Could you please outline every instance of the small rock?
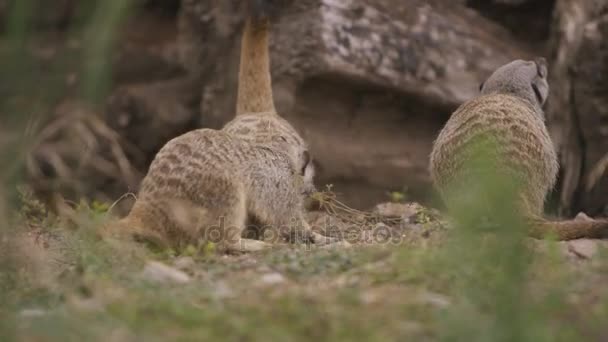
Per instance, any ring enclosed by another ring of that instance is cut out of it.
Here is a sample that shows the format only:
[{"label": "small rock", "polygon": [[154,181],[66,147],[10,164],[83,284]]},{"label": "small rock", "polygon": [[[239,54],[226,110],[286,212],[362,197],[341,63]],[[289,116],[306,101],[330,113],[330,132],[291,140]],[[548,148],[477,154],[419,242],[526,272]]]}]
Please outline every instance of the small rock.
[{"label": "small rock", "polygon": [[407,204],[401,203],[388,202],[386,203],[381,203],[376,206],[373,211],[381,216],[388,217],[400,217],[405,214],[409,214],[413,215],[417,212],[411,212],[412,207]]},{"label": "small rock", "polygon": [[20,311],[19,315],[24,318],[33,318],[45,316],[47,313],[48,312],[42,309],[24,309]]},{"label": "small rock", "polygon": [[583,212],[579,212],[575,218],[573,219],[576,221],[593,221],[593,219],[587,215],[587,214]]},{"label": "small rock", "polygon": [[381,216],[391,218],[399,218],[405,222],[413,222],[419,212],[425,208],[419,204],[414,202],[410,203],[397,203],[389,202],[379,204],[375,207],[373,211]]},{"label": "small rock", "polygon": [[195,264],[194,258],[190,257],[179,257],[173,263],[176,268],[183,271],[186,270],[192,269]]},{"label": "small rock", "polygon": [[179,270],[157,261],[149,261],[142,272],[142,277],[147,280],[152,282],[165,284],[169,283],[180,284],[184,284],[190,282],[190,277],[185,273]]},{"label": "small rock", "polygon": [[104,310],[104,305],[99,299],[95,298],[88,298],[70,297],[67,302],[70,306],[70,307],[74,308],[80,312],[99,312]]},{"label": "small rock", "polygon": [[343,240],[336,242],[321,246],[320,248],[326,249],[341,248],[348,248],[352,246],[352,244],[347,241]]},{"label": "small rock", "polygon": [[271,273],[265,274],[261,277],[260,282],[261,284],[266,285],[275,285],[283,283],[287,280],[285,278],[282,274],[275,272],[276,273]]},{"label": "small rock", "polygon": [[582,259],[590,259],[596,255],[598,251],[598,241],[590,239],[577,239],[579,240],[574,240],[567,242],[567,251]]},{"label": "small rock", "polygon": [[424,302],[441,309],[445,309],[451,305],[451,302],[449,298],[443,295],[436,293],[431,292],[427,292],[423,294],[422,295],[420,299]]}]

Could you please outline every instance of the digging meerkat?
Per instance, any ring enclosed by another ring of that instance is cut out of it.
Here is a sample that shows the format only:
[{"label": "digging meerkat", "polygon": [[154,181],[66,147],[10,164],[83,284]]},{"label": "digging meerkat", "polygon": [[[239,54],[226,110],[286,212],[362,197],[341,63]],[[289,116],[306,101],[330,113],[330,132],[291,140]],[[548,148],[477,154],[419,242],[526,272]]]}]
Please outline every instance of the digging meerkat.
[{"label": "digging meerkat", "polygon": [[558,171],[558,163],[557,156],[544,122],[544,113],[542,107],[548,97],[547,66],[544,58],[538,58],[533,61],[516,60],[497,69],[481,86],[479,96],[461,105],[452,115],[440,133],[434,144],[430,159],[430,170],[434,185],[449,209],[460,199],[458,191],[453,192],[452,187],[466,191],[467,184],[475,184],[478,170],[472,161],[476,157],[469,147],[479,138],[490,137],[495,143],[487,153],[494,164],[497,177],[516,177],[521,183],[518,195],[517,207],[530,227],[530,235],[538,239],[553,232],[560,240],[566,240],[586,237],[597,238],[608,236],[608,220],[586,220],[580,219],[561,221],[550,221],[543,218],[543,208],[546,195],[554,186]]},{"label": "digging meerkat", "polygon": [[118,223],[124,230],[143,239],[162,245],[183,246],[203,238],[219,242],[225,250],[251,252],[270,247],[266,242],[242,238],[248,217],[253,217],[262,225],[272,227],[282,234],[294,234],[293,227],[300,227],[295,232],[310,241],[321,244],[332,242],[334,240],[312,231],[305,219],[304,198],[316,190],[313,183],[314,171],[311,157],[305,142],[288,122],[277,115],[274,106],[271,84],[268,46],[270,2],[257,0],[251,2],[251,15],[247,20],[243,35],[238,92],[237,117],[221,130],[201,129],[189,132],[168,142],[156,155],[142,183],[138,197],[129,215]]},{"label": "digging meerkat", "polygon": [[[315,172],[308,146],[306,142],[288,121],[281,117],[277,112],[274,101],[270,63],[269,45],[271,21],[283,7],[287,7],[293,0],[252,0],[249,2],[251,15],[247,18],[242,38],[236,111],[236,117],[225,125],[222,130],[247,141],[265,144],[280,135],[290,155],[296,156],[295,164],[304,166],[301,172],[306,182],[313,183]],[[317,243],[325,243],[336,242],[334,238],[329,238],[313,232],[312,239]]]}]

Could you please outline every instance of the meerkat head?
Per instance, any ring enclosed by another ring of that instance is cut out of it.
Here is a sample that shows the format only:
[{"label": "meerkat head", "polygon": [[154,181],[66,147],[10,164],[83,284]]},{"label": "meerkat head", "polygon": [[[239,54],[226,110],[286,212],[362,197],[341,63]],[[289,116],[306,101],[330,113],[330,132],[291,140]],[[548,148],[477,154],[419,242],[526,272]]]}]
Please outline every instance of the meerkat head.
[{"label": "meerkat head", "polygon": [[548,73],[546,59],[539,57],[532,61],[517,60],[502,66],[495,71],[487,80],[480,85],[480,91],[483,95],[495,93],[499,93],[508,94],[520,97],[528,101],[532,104],[541,109],[547,99],[549,92],[549,88],[547,80]]},{"label": "meerkat head", "polygon": [[295,142],[293,136],[278,134],[273,137],[272,147],[276,149],[284,152],[288,155],[294,166],[296,176],[302,180],[302,195],[309,195],[317,191],[314,183],[315,169],[312,156],[303,140],[301,143]]},{"label": "meerkat head", "polygon": [[257,145],[263,145],[268,146],[275,150],[285,153],[290,159],[299,176],[303,177],[304,187],[304,193],[308,194],[316,191],[314,184],[314,176],[315,172],[310,152],[307,144],[289,122],[274,113],[252,113],[238,116],[226,125],[223,130],[233,136]]}]

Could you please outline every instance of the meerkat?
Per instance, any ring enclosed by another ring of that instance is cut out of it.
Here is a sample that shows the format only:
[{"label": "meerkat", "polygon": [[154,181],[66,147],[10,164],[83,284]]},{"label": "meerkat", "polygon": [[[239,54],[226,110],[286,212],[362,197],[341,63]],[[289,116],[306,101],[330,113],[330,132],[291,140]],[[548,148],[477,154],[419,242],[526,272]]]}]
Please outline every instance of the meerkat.
[{"label": "meerkat", "polygon": [[253,216],[259,224],[271,227],[281,234],[293,234],[293,227],[300,228],[295,232],[307,240],[321,244],[332,242],[330,238],[312,231],[305,219],[304,201],[306,196],[315,191],[312,159],[305,142],[287,121],[277,115],[273,104],[268,53],[268,10],[266,1],[253,1],[252,9],[254,14],[247,20],[243,34],[236,118],[221,130],[201,129],[189,132],[170,141],[157,153],[143,181],[136,201],[128,216],[119,224],[134,235],[157,244],[180,247],[201,239],[220,243],[225,250],[250,252],[267,248],[271,244],[242,237],[248,218]]},{"label": "meerkat", "polygon": [[530,226],[530,237],[541,238],[551,233],[561,240],[568,240],[586,237],[595,238],[606,236],[608,232],[608,220],[573,220],[553,222],[543,218],[543,208],[546,195],[553,187],[556,181],[558,170],[558,162],[556,153],[544,122],[544,113],[542,108],[549,94],[549,87],[547,81],[547,65],[544,58],[537,58],[533,61],[516,60],[497,69],[480,87],[480,95],[460,106],[452,115],[436,139],[430,157],[430,172],[435,187],[449,210],[463,198],[458,192],[466,191],[469,186],[475,184],[480,171],[474,162],[475,152],[469,148],[480,138],[489,137],[495,142],[487,152],[495,168],[491,171],[496,173],[496,177],[515,177],[522,182],[518,190],[516,207]]},{"label": "meerkat", "polygon": [[201,239],[218,243],[226,251],[257,251],[270,246],[266,242],[242,238],[248,215],[253,215],[263,224],[278,229],[300,225],[304,236],[313,240],[312,232],[304,219],[303,197],[315,190],[314,185],[303,177],[303,171],[308,165],[293,165],[293,158],[281,151],[283,140],[279,135],[272,144],[264,145],[255,144],[236,138],[225,132],[208,129],[200,129],[185,134],[170,141],[159,151],[142,183],[137,199],[131,211],[121,223],[137,235],[160,245],[180,248]]},{"label": "meerkat", "polygon": [[[286,144],[284,146],[290,150],[289,154],[298,158],[294,162],[298,165],[307,165],[302,171],[306,182],[314,183],[315,170],[307,143],[290,123],[279,115],[276,109],[273,95],[269,44],[271,32],[271,22],[281,10],[280,7],[285,7],[290,4],[292,0],[251,0],[249,4],[249,10],[251,14],[246,20],[241,42],[241,47],[236,112],[236,117],[225,125],[222,130],[242,139],[256,143],[265,143],[279,134]],[[313,232],[313,239],[321,243],[335,242],[335,240]]]}]

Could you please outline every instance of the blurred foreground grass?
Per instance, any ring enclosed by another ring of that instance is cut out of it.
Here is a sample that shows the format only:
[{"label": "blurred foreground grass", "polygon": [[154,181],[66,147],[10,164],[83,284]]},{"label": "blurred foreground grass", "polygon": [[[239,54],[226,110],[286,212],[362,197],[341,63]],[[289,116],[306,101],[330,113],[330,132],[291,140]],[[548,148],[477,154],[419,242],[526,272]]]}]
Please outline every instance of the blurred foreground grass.
[{"label": "blurred foreground grass", "polygon": [[[55,99],[63,95],[54,78],[39,80],[25,58],[33,0],[20,0],[13,9],[5,35],[7,43],[2,55],[2,68],[10,81],[2,86],[3,129],[17,134],[2,146],[2,180],[0,194],[0,341],[71,341],[264,340],[338,340],[555,341],[608,340],[608,256],[604,251],[594,260],[573,263],[563,256],[558,243],[546,242],[543,249],[531,249],[520,222],[507,209],[494,213],[499,226],[491,235],[477,230],[478,206],[475,199],[456,214],[456,227],[443,245],[418,244],[357,246],[346,249],[306,249],[296,246],[283,246],[257,255],[223,256],[208,252],[184,251],[192,259],[166,252],[154,253],[132,242],[99,240],[94,229],[105,218],[105,206],[81,205],[75,217],[55,217],[29,196],[17,196],[16,185],[22,182],[19,173],[29,138],[36,133],[35,121],[48,114]],[[82,96],[93,103],[103,100],[108,83],[108,52],[121,21],[129,14],[129,3],[123,0],[89,2],[90,12],[78,34],[87,42],[82,65],[84,83]],[[187,284],[158,284],[145,279],[141,271],[150,259],[178,265],[192,278]],[[509,194],[510,186],[490,178],[481,181],[497,192]]]},{"label": "blurred foreground grass", "polygon": [[[374,245],[330,249],[283,246],[259,254],[227,256],[189,250],[179,253],[154,253],[135,243],[98,239],[94,228],[103,218],[103,213],[83,206],[76,219],[69,222],[61,219],[30,216],[28,225],[19,225],[20,233],[12,237],[4,254],[1,282],[2,295],[0,329],[3,341],[78,341],[259,340],[338,340],[563,341],[602,340],[607,338],[608,290],[604,285],[608,279],[608,257],[605,253],[594,260],[572,263],[559,253],[557,243],[547,242],[547,248],[532,253],[522,244],[524,262],[509,260],[513,256],[497,238],[487,236],[464,241],[453,233],[442,247],[419,243],[398,246]],[[149,260],[156,260],[181,269],[191,277],[185,284],[152,282],[142,271]]]}]

